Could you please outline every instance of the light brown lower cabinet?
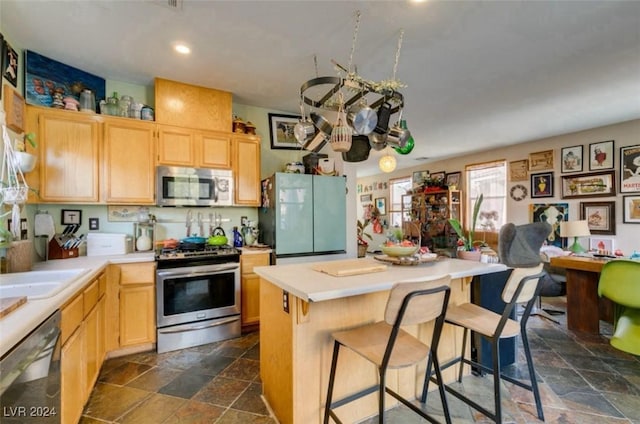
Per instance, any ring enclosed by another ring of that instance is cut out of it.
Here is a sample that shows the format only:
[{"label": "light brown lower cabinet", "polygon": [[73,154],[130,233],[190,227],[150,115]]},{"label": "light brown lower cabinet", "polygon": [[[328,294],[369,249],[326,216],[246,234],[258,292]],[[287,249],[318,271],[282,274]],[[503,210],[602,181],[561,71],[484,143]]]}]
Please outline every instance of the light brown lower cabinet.
[{"label": "light brown lower cabinet", "polygon": [[104,339],[105,317],[104,311],[106,282],[104,273],[93,280],[62,308],[61,331],[62,346],[61,351],[61,422],[65,424],[69,423],[73,424],[79,421],[85,404],[97,379],[104,357]]},{"label": "light brown lower cabinet", "polygon": [[152,343],[156,342],[155,303],[155,263],[119,264],[120,270],[119,318],[120,322],[120,347],[125,347],[147,343]]},{"label": "light brown lower cabinet", "polygon": [[260,320],[260,310],[259,306],[260,298],[260,277],[253,272],[253,268],[259,266],[268,266],[270,263],[270,253],[241,254],[241,321],[243,327],[258,325]]}]

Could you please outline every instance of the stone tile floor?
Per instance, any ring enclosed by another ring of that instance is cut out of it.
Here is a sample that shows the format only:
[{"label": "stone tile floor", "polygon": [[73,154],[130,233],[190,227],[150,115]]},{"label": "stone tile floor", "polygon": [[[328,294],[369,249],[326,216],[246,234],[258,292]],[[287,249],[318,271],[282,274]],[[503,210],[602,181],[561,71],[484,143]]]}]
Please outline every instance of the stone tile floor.
[{"label": "stone tile floor", "polygon": [[[261,384],[259,376],[259,333],[253,332],[240,338],[162,354],[147,352],[111,359],[105,362],[98,382],[85,408],[81,423],[105,423],[168,424],[172,423],[271,424],[276,422],[270,415],[261,398]],[[601,321],[601,336],[589,336],[571,333],[566,328],[566,317],[554,316],[559,325],[539,316],[531,316],[528,332],[541,392],[546,423],[581,424],[640,423],[640,358],[614,349],[608,343],[612,326]],[[538,423],[532,393],[503,382],[503,417],[505,423]],[[460,388],[474,396],[482,404],[492,409],[492,376],[469,376],[464,378]],[[483,423],[492,421],[451,396],[447,396],[454,423]],[[386,423],[410,424],[426,422],[403,405],[388,411]],[[439,396],[431,391],[426,409],[443,422]],[[514,375],[527,375],[520,348],[518,361],[508,369]],[[544,306],[562,310],[564,298],[545,298]],[[362,421],[366,424],[378,423],[375,417]]]}]

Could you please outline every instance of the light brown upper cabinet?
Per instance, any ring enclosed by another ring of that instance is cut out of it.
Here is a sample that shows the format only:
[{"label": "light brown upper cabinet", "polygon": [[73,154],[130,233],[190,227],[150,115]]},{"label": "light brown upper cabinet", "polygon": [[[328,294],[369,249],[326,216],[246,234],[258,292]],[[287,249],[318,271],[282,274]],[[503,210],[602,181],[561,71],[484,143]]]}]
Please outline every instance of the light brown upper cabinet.
[{"label": "light brown upper cabinet", "polygon": [[106,203],[127,204],[154,204],[155,176],[155,149],[154,130],[155,126],[151,123],[134,120],[111,118],[105,118],[104,128],[103,169],[104,180],[103,189],[103,196]]},{"label": "light brown upper cabinet", "polygon": [[30,131],[37,125],[36,140],[38,144],[39,177],[38,186],[32,188],[39,189],[39,198],[35,201],[48,202],[61,202],[94,203],[99,202],[99,187],[100,125],[92,115],[49,109],[40,109],[28,107],[28,122],[34,124]]},{"label": "light brown upper cabinet", "polygon": [[232,161],[234,176],[234,204],[245,206],[260,206],[260,138],[255,136],[243,135],[238,135],[234,134],[232,138],[232,149],[233,157]]},{"label": "light brown upper cabinet", "polygon": [[205,132],[201,131],[196,134],[196,150],[197,166],[202,167],[228,169],[231,169],[231,133],[209,132]]},{"label": "light brown upper cabinet", "polygon": [[157,125],[158,135],[158,164],[171,166],[192,167],[195,165],[195,151],[194,146],[195,130],[191,129],[165,125]]}]

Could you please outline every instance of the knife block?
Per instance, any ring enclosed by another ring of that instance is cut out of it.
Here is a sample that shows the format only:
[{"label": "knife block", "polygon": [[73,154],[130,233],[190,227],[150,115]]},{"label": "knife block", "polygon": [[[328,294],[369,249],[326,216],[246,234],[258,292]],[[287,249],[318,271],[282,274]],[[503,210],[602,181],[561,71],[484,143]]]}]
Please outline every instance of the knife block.
[{"label": "knife block", "polygon": [[48,254],[48,259],[61,259],[74,258],[79,256],[78,249],[79,248],[63,249],[59,243],[58,238],[57,234],[53,239],[49,241]]}]

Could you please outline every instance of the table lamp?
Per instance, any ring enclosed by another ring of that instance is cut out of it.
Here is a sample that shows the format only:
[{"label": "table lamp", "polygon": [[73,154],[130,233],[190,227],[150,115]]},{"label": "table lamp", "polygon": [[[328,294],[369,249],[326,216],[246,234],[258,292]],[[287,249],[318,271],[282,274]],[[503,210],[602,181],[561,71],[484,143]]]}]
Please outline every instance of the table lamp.
[{"label": "table lamp", "polygon": [[582,253],[586,251],[578,242],[578,237],[591,236],[587,220],[581,220],[577,221],[560,222],[560,237],[574,237],[574,243],[568,249],[574,253]]}]

